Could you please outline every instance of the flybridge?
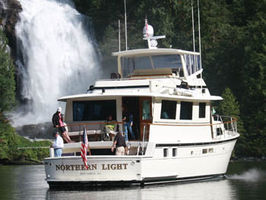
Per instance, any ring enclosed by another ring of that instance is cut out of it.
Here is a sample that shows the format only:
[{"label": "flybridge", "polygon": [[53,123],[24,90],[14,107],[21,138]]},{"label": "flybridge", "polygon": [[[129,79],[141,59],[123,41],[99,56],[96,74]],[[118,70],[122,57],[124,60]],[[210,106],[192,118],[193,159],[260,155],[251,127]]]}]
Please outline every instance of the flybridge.
[{"label": "flybridge", "polygon": [[194,78],[202,72],[201,59],[200,53],[182,50],[178,49],[166,48],[157,48],[157,39],[162,39],[166,36],[154,36],[154,31],[152,26],[148,24],[147,19],[145,19],[145,25],[143,29],[143,39],[148,41],[148,49],[141,49],[129,50],[121,51],[113,53],[114,56],[117,56],[118,70],[119,75],[116,77],[135,77],[133,78],[144,76],[163,76],[176,75],[176,77],[180,77],[185,80],[189,77],[194,74]]},{"label": "flybridge", "polygon": [[[118,67],[118,71],[123,78],[128,77],[136,76],[136,74],[140,75],[140,72],[144,73],[143,75],[172,75],[172,72],[176,74],[179,77],[184,77],[184,79],[194,74],[201,74],[202,70],[200,62],[200,55],[198,52],[194,52],[177,49],[157,48],[159,49],[140,49],[117,52],[112,54],[117,57]],[[167,69],[169,72],[171,73],[167,73]],[[144,74],[147,72],[149,74]]]}]

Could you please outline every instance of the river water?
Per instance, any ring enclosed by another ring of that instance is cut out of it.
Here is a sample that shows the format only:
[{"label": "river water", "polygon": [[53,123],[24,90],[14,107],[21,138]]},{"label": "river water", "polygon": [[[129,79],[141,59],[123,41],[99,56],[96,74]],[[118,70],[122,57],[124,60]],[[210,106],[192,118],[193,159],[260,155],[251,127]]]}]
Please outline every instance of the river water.
[{"label": "river water", "polygon": [[174,199],[221,200],[258,200],[266,199],[266,161],[262,161],[258,162],[234,162],[230,163],[226,179],[188,183],[182,183],[166,184],[141,187],[103,189],[82,191],[54,191],[50,190],[45,180],[44,165],[22,166],[0,166],[0,199],[24,199],[31,200],[36,199],[40,200],[45,199],[62,199],[66,200],[71,199],[91,199],[95,200],[120,199],[162,200]]}]

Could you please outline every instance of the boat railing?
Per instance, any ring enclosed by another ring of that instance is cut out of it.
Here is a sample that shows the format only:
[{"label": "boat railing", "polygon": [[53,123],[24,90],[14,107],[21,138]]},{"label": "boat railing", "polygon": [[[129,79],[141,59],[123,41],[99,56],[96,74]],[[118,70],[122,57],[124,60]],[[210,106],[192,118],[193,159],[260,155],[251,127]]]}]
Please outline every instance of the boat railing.
[{"label": "boat railing", "polygon": [[[69,124],[71,123],[66,124],[66,126],[68,133],[71,138],[74,138],[74,141],[80,141],[82,140],[84,128],[85,128],[87,133],[88,139],[90,141],[101,141],[99,140],[109,141],[113,140],[115,135],[119,132],[124,132],[124,124],[123,122],[115,121],[109,121],[111,122],[103,121],[99,122],[94,122],[74,123]],[[147,140],[148,142],[149,133],[149,129],[150,123],[142,123],[142,128],[143,126],[142,133],[138,138],[137,141],[143,141],[143,145]]]},{"label": "boat railing", "polygon": [[[84,133],[84,129],[86,129],[87,137],[89,142],[105,141],[109,141],[109,142],[114,140],[115,136],[118,132],[123,132],[124,128],[124,123],[122,122],[112,121],[110,122],[94,122],[78,123],[66,124],[66,127],[69,135],[72,141],[77,142],[78,142],[82,141]],[[131,140],[127,142],[127,144],[129,151],[129,155],[145,155],[149,133],[149,128],[150,124],[148,123],[143,123],[142,125],[143,127],[141,136],[140,136],[135,140]],[[106,145],[110,145],[110,143],[106,143]],[[93,145],[89,147],[93,149]],[[98,148],[98,146],[97,149],[95,150],[96,152]]]},{"label": "boat railing", "polygon": [[229,116],[217,115],[213,115],[214,123],[212,125],[214,129],[215,131],[216,129],[216,134],[217,136],[222,135],[228,134],[229,135],[236,135],[237,133],[237,119],[233,117]]},{"label": "boat railing", "polygon": [[89,142],[90,141],[111,141],[115,138],[114,137],[118,132],[123,130],[123,122],[109,121],[111,122],[94,122],[78,123],[66,124],[67,129],[68,133],[72,140],[77,142],[82,141],[83,133],[84,129],[86,129],[87,134]]}]

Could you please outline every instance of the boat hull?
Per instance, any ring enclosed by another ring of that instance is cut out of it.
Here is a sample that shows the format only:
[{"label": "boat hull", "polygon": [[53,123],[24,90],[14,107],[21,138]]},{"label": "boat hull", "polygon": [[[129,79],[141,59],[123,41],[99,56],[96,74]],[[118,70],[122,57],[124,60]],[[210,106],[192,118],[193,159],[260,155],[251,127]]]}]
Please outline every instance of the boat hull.
[{"label": "boat hull", "polygon": [[[156,151],[160,152],[161,148],[167,148],[167,143],[165,147],[156,147],[154,155],[152,156],[87,156],[89,169],[84,167],[81,157],[74,156],[70,157],[52,158],[45,159],[45,163],[46,179],[51,189],[70,188],[86,188],[96,186],[118,186],[141,185],[168,182],[188,181],[206,179],[215,177],[219,177],[225,174],[227,169],[231,154],[236,141],[236,137],[234,140],[229,140],[219,143],[210,143],[203,145],[179,146],[176,157],[166,156],[168,157],[160,157]],[[211,150],[211,152],[204,153],[203,149]],[[169,147],[170,151],[174,147]]]}]

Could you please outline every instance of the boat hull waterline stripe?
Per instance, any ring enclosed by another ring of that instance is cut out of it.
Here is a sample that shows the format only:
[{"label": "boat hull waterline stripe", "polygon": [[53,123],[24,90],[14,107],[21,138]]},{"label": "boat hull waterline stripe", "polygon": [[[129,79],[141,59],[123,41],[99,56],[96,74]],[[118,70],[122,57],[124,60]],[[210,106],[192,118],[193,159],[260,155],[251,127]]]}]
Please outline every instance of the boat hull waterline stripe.
[{"label": "boat hull waterline stripe", "polygon": [[224,174],[209,174],[211,175],[197,176],[189,177],[177,178],[177,176],[156,177],[147,177],[142,180],[119,181],[48,181],[48,182],[50,189],[64,189],[69,188],[76,189],[74,188],[81,189],[85,189],[88,187],[107,186],[111,187],[118,186],[126,187],[127,186],[136,185],[140,186],[142,185],[157,184],[169,182],[184,182],[203,180],[219,178],[225,178]]}]

